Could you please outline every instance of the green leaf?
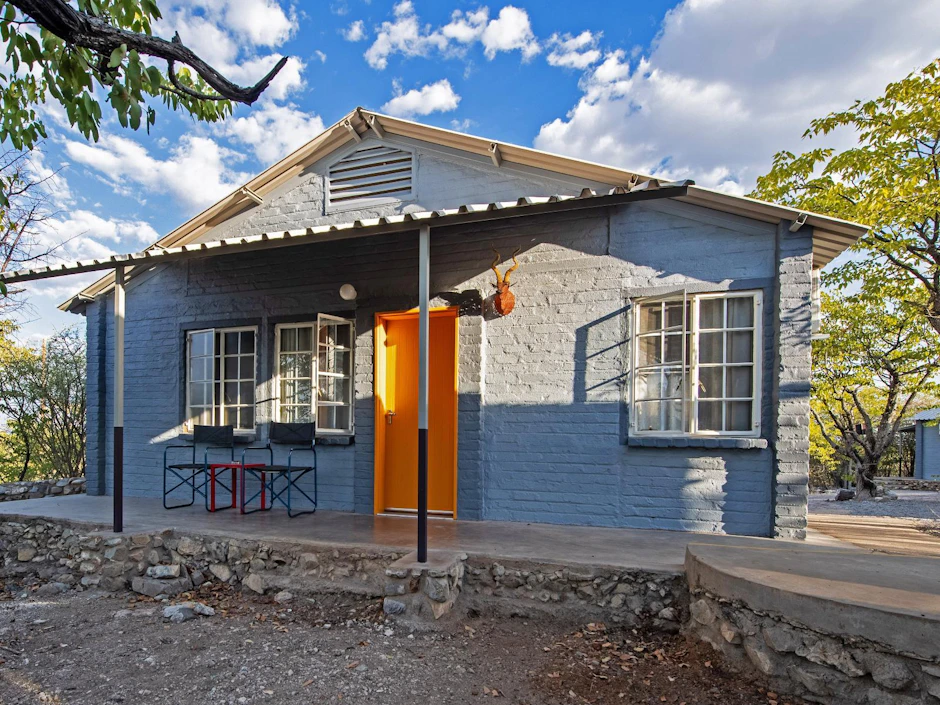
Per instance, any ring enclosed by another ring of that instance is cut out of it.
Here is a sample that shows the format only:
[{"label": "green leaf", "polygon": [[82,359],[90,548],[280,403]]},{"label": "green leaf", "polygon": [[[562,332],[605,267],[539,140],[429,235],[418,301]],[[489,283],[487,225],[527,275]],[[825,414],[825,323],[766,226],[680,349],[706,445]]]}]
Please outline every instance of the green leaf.
[{"label": "green leaf", "polygon": [[121,65],[127,53],[127,48],[126,44],[122,44],[111,52],[108,67],[112,69]]}]

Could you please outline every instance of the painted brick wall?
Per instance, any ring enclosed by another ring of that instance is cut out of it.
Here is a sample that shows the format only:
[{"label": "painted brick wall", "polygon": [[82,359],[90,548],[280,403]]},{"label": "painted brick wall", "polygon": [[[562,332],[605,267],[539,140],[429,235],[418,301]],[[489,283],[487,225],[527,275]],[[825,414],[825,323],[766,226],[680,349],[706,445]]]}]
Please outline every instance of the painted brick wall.
[{"label": "painted brick wall", "polygon": [[[460,304],[458,511],[460,517],[711,531],[766,535],[774,530],[773,498],[790,501],[806,471],[799,424],[785,431],[792,443],[784,467],[770,449],[751,450],[629,447],[623,443],[629,331],[625,326],[631,297],[677,289],[761,288],[765,296],[763,436],[780,444],[772,428],[774,418],[795,418],[800,410],[774,391],[775,291],[777,240],[775,227],[675,202],[653,202],[602,212],[515,221],[500,225],[432,233],[432,291],[437,305]],[[375,312],[408,308],[416,304],[417,237],[404,234],[226,257],[161,268],[134,280],[128,290],[127,347],[126,492],[135,495],[159,496],[163,445],[176,437],[183,414],[182,384],[185,329],[250,323],[259,327],[258,399],[270,399],[274,324],[326,312],[356,317],[356,442],[320,448],[320,506],[371,513],[373,505],[373,324]],[[543,193],[578,192],[579,185],[430,152],[419,152],[418,195],[421,208]],[[98,468],[110,475],[110,402],[100,403],[102,386],[111,381],[111,325],[106,298],[88,307],[89,375],[99,380],[89,386],[89,488],[96,487]],[[322,182],[315,167],[265,205],[217,229],[213,236],[364,217],[366,212],[323,215]],[[499,319],[481,299],[492,294],[491,246],[507,257],[520,244],[522,265],[513,277],[517,306],[511,317]],[[806,240],[802,236],[785,241],[782,274],[790,273],[793,258],[800,263],[781,302],[799,313]],[[808,385],[799,330],[789,328],[780,337],[789,371]],[[336,294],[341,283],[352,282],[361,293],[353,309]],[[271,416],[273,403],[258,406],[259,423]]]}]

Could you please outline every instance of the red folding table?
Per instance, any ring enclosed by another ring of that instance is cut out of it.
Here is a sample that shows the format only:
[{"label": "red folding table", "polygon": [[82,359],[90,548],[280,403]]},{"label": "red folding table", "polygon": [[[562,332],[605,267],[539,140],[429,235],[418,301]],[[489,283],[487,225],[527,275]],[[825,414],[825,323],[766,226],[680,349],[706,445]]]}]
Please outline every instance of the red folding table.
[{"label": "red folding table", "polygon": [[[222,507],[219,509],[237,508],[238,504],[237,498],[238,474],[242,467],[242,464],[237,462],[229,462],[227,463],[213,463],[208,466],[210,491],[208,511],[213,512],[217,511],[216,504],[216,473],[220,470],[232,470],[231,498],[231,505]],[[243,467],[251,468],[264,467],[263,463],[257,464],[247,464]],[[263,488],[262,490],[261,499],[263,509],[265,500]]]}]

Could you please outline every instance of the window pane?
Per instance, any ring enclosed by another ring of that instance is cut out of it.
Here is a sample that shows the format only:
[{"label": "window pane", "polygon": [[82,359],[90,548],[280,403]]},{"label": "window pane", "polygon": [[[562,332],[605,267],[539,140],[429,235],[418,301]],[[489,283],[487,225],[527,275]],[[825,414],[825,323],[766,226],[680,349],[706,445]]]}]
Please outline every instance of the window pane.
[{"label": "window pane", "polygon": [[699,325],[700,329],[719,329],[724,327],[723,317],[724,303],[722,299],[709,298],[700,300],[699,318]]},{"label": "window pane", "polygon": [[254,357],[250,355],[240,357],[240,372],[239,377],[242,379],[254,379]]},{"label": "window pane", "polygon": [[282,404],[292,404],[297,403],[296,397],[296,382],[291,380],[282,380],[280,384],[280,400]]},{"label": "window pane", "polygon": [[208,332],[194,333],[190,335],[190,352],[191,356],[206,356],[212,354],[212,345],[211,345],[213,333],[209,330]]},{"label": "window pane", "polygon": [[753,388],[753,368],[749,366],[744,367],[731,367],[727,368],[727,387],[728,391],[726,396],[731,397],[752,397]]},{"label": "window pane", "polygon": [[683,323],[683,317],[684,303],[680,301],[681,302],[668,302],[665,304],[666,314],[666,325],[667,329],[676,329],[681,330]]},{"label": "window pane", "polygon": [[724,396],[722,385],[722,373],[724,368],[720,367],[699,367],[699,397],[704,398],[720,398]]},{"label": "window pane", "polygon": [[351,325],[345,324],[337,324],[334,328],[334,345],[349,349],[351,346]]},{"label": "window pane", "polygon": [[292,352],[297,350],[297,329],[289,328],[282,328],[280,331],[280,352]]},{"label": "window pane", "polygon": [[640,431],[650,431],[661,430],[660,409],[660,402],[656,401],[647,401],[645,402],[638,402],[635,406],[635,411],[636,417],[635,424],[635,428]]},{"label": "window pane", "polygon": [[244,407],[239,409],[239,422],[238,427],[244,429],[250,429],[254,427],[254,412],[253,407]]},{"label": "window pane", "polygon": [[728,333],[728,362],[733,363],[753,362],[753,333],[749,331],[744,332],[732,332]]},{"label": "window pane", "polygon": [[671,431],[684,431],[684,424],[682,416],[682,401],[672,401],[670,402],[663,402],[663,409],[665,413],[665,426],[664,430]]},{"label": "window pane", "polygon": [[318,428],[330,430],[347,430],[351,428],[350,419],[350,407],[346,406],[340,407],[322,406],[318,408],[317,421]]},{"label": "window pane", "polygon": [[236,356],[226,356],[224,360],[224,379],[238,379],[238,362],[239,358]]},{"label": "window pane", "polygon": [[661,398],[662,393],[661,384],[661,374],[659,370],[655,370],[648,372],[642,372],[637,375],[636,388],[636,399],[640,400],[645,399],[656,399]]},{"label": "window pane", "polygon": [[326,372],[343,374],[348,376],[350,373],[350,364],[351,356],[350,352],[339,349],[321,347],[318,358],[318,368],[320,372]]},{"label": "window pane", "polygon": [[295,403],[307,406],[311,406],[313,401],[312,396],[312,381],[308,379],[296,380],[294,390],[295,394],[294,399]]},{"label": "window pane", "polygon": [[239,348],[238,344],[239,336],[238,332],[226,332],[224,336],[225,354],[233,354],[237,353]]},{"label": "window pane", "polygon": [[254,404],[254,382],[241,382],[239,385],[239,404]]},{"label": "window pane", "polygon": [[662,329],[662,303],[656,303],[654,304],[642,304],[640,310],[640,332],[650,332]]},{"label": "window pane", "polygon": [[224,425],[231,425],[237,427],[238,425],[238,411],[237,407],[224,407],[224,412],[223,416],[224,420]]},{"label": "window pane", "polygon": [[318,383],[318,391],[319,399],[323,401],[342,402],[347,401],[346,393],[348,381],[340,378],[320,376]]},{"label": "window pane", "polygon": [[307,351],[313,351],[313,327],[304,327],[296,329],[297,340],[296,338],[297,346],[296,350]]},{"label": "window pane", "polygon": [[724,334],[720,332],[715,333],[701,333],[699,343],[699,363],[723,363],[723,344]]},{"label": "window pane", "polygon": [[662,362],[661,339],[660,335],[644,336],[639,339],[639,366],[645,366],[659,364]]},{"label": "window pane", "polygon": [[211,387],[204,383],[195,383],[190,385],[190,406],[204,406],[211,403]]},{"label": "window pane", "polygon": [[698,401],[698,426],[700,430],[707,431],[722,431],[722,402],[718,401]]},{"label": "window pane", "polygon": [[728,327],[732,328],[753,327],[754,299],[750,297],[737,297],[728,299]]},{"label": "window pane", "polygon": [[226,382],[224,385],[224,393],[223,404],[234,404],[238,403],[237,393],[238,395],[238,383],[234,382]]},{"label": "window pane", "polygon": [[210,375],[212,362],[211,358],[195,358],[190,361],[190,381],[208,381],[212,379]]},{"label": "window pane", "polygon": [[682,370],[664,370],[664,374],[662,398],[682,399],[683,395],[683,388],[682,384],[683,378]]},{"label": "window pane", "polygon": [[667,334],[665,337],[665,353],[663,362],[668,363],[680,363],[683,361],[682,350],[682,335],[681,334]]},{"label": "window pane", "polygon": [[727,402],[727,422],[729,431],[751,431],[751,423],[752,403],[744,401],[736,401],[734,402]]},{"label": "window pane", "polygon": [[241,342],[240,353],[254,353],[254,331],[243,331],[241,334]]}]

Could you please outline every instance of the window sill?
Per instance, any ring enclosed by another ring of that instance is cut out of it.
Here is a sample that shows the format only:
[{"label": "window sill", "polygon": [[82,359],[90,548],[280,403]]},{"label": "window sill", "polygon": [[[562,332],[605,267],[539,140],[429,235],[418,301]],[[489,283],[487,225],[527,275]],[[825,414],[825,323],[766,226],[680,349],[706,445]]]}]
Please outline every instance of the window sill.
[{"label": "window sill", "polygon": [[[234,431],[234,440],[236,444],[249,444],[255,442],[257,439],[257,435],[255,432],[247,431]],[[193,442],[193,433],[182,433],[177,436],[180,441]]]},{"label": "window sill", "polygon": [[626,445],[632,447],[655,448],[680,448],[752,450],[767,449],[768,441],[762,438],[703,437],[694,436],[690,437],[647,436],[629,436]]},{"label": "window sill", "polygon": [[318,435],[316,438],[316,446],[346,446],[354,444],[354,436],[348,435]]}]

